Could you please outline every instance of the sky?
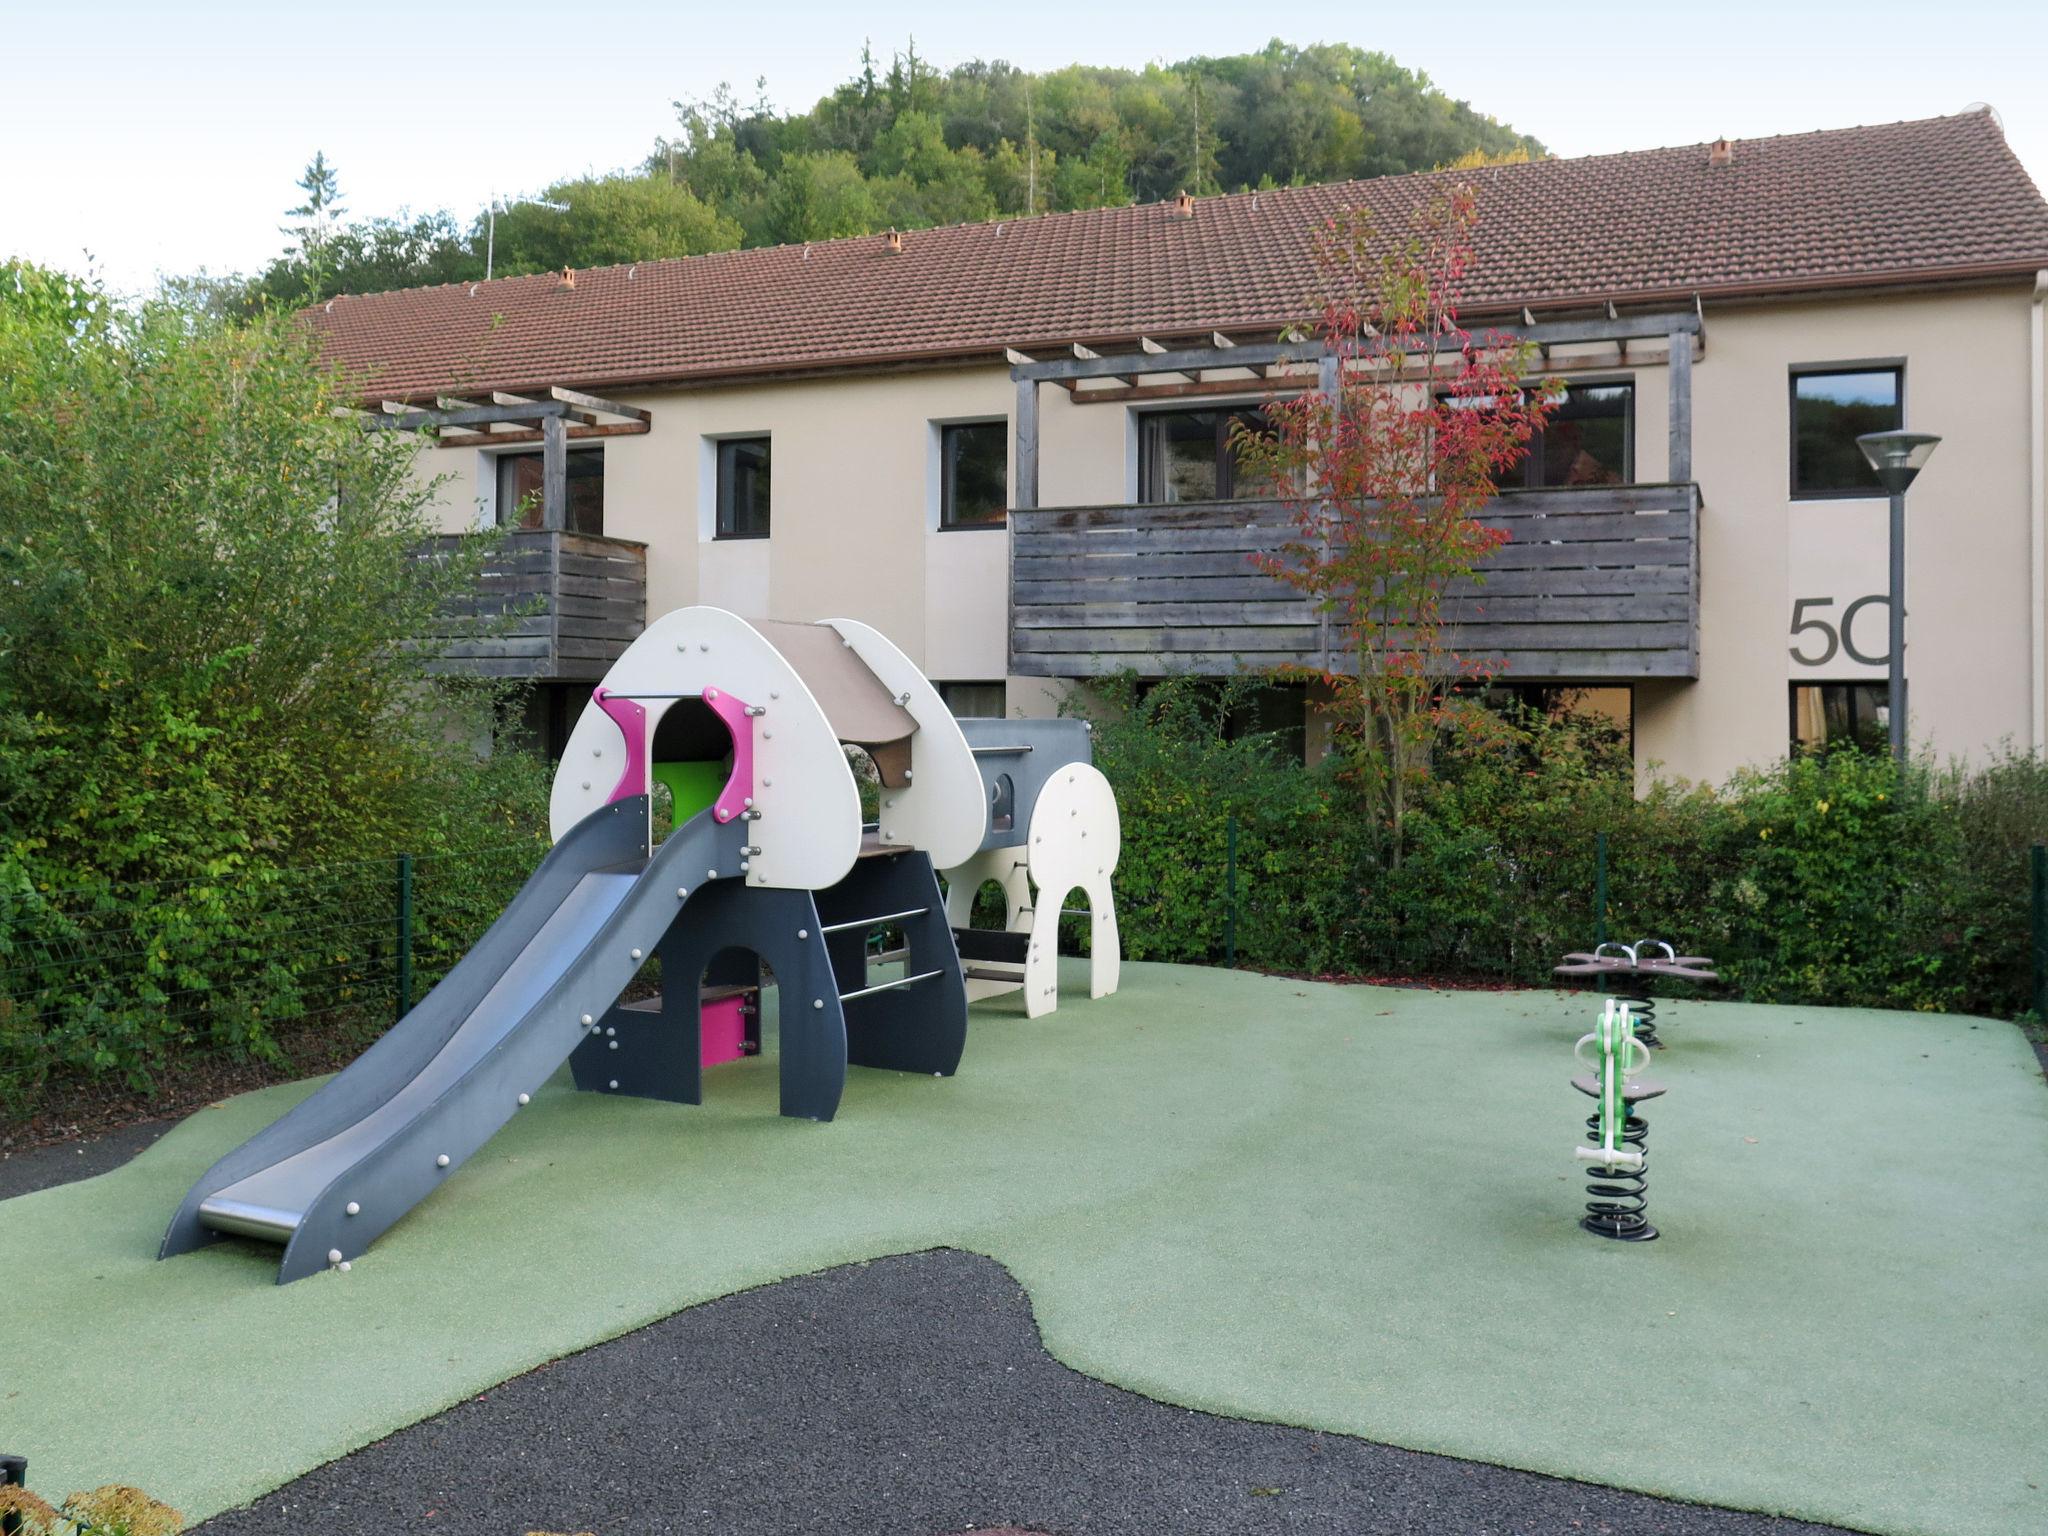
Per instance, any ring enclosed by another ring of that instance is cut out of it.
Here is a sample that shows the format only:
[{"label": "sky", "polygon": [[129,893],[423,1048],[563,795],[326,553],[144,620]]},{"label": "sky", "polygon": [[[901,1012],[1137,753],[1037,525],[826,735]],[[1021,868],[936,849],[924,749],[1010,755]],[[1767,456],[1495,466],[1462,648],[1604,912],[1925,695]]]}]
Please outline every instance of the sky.
[{"label": "sky", "polygon": [[1383,52],[1565,156],[1941,115],[1989,101],[2037,183],[2048,185],[2048,34],[2038,0],[1840,3],[1836,0],[1527,3],[1291,3],[1270,9],[1235,3],[1037,0],[1009,3],[672,4],[499,0],[469,8],[209,2],[104,3],[0,0],[0,252],[77,271],[91,264],[117,292],[146,290],[158,273],[253,271],[283,247],[284,210],[299,200],[293,183],[316,149],[339,169],[345,205],[354,216],[448,207],[466,220],[494,195],[532,191],[563,175],[632,165],[674,124],[673,100],[704,97],[728,80],[749,100],[758,77],[778,108],[803,109],[854,72],[864,38],[884,60],[914,36],[919,54],[943,67],[981,56],[1039,71],[1075,62],[1128,66],[1255,50],[1277,35],[1294,44],[1343,41]]}]

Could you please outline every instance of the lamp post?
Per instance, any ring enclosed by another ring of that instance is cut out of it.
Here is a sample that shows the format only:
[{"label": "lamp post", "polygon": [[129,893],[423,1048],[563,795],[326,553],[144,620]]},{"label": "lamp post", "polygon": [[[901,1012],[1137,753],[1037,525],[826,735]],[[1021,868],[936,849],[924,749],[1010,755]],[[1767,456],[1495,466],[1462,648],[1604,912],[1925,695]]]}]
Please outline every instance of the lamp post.
[{"label": "lamp post", "polygon": [[1942,439],[1934,435],[1901,431],[1861,434],[1856,442],[1889,496],[1889,572],[1888,723],[1891,752],[1898,768],[1903,772],[1908,757],[1908,736],[1906,728],[1905,637],[1905,493]]}]

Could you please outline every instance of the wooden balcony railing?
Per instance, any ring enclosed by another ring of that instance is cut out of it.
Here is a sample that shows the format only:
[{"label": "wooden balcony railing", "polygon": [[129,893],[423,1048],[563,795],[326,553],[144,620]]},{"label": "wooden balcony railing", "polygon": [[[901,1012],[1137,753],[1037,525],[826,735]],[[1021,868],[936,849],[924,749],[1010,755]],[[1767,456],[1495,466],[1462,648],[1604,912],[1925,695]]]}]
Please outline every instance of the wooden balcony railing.
[{"label": "wooden balcony railing", "polygon": [[[1294,663],[1343,670],[1342,643],[1292,588],[1252,565],[1253,553],[1276,550],[1293,536],[1287,509],[1279,503],[1241,501],[1012,510],[1011,672],[1015,675],[1079,678],[1123,671],[1225,675]],[[1503,492],[1482,519],[1510,536],[1483,564],[1483,579],[1454,590],[1446,599],[1449,647],[1465,657],[1504,660],[1503,681],[1592,682],[1698,677],[1698,491],[1692,483]]]},{"label": "wooden balcony railing", "polygon": [[[445,646],[435,670],[554,681],[597,681],[646,625],[646,546],[639,542],[553,530],[510,532],[479,580],[475,593],[448,610],[448,627],[436,640]],[[503,628],[490,624],[514,609],[529,610]],[[450,548],[462,534],[434,539],[433,547]]]}]

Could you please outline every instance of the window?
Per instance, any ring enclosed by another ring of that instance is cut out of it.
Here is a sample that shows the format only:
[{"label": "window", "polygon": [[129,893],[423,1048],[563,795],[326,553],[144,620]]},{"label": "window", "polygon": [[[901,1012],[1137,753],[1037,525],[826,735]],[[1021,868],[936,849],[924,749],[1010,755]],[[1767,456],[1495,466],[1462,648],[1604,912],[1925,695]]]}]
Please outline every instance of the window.
[{"label": "window", "polygon": [[[1523,486],[1533,488],[1630,484],[1633,480],[1634,384],[1625,382],[1569,384],[1543,427],[1533,435],[1519,466],[1506,469],[1500,477],[1501,487]],[[1455,409],[1489,410],[1496,397],[1444,397],[1441,402]]]},{"label": "window", "polygon": [[940,696],[949,711],[957,718],[1002,718],[1006,712],[1006,693],[1004,681],[988,682],[941,682],[936,685]]},{"label": "window", "polygon": [[940,528],[1002,527],[1006,521],[1007,497],[1007,421],[945,425],[941,428]]},{"label": "window", "polygon": [[1255,408],[1149,412],[1140,417],[1140,501],[1146,504],[1256,498],[1267,491],[1237,461],[1231,447],[1232,428],[1241,421],[1249,430],[1264,431],[1270,428],[1264,412]]},{"label": "window", "polygon": [[1531,443],[1525,462],[1526,484],[1532,487],[1592,486],[1629,484],[1633,479],[1633,383],[1568,384],[1563,397]]},{"label": "window", "polygon": [[1889,720],[1888,689],[1885,683],[1797,683],[1790,685],[1790,743],[1795,750],[1815,751],[1848,745],[1880,753],[1888,748]]},{"label": "window", "polygon": [[717,443],[715,535],[719,538],[766,538],[770,532],[770,441],[769,437],[723,439]]},{"label": "window", "polygon": [[[496,514],[499,527],[535,530],[543,526],[544,455],[535,452],[501,455],[496,462]],[[569,531],[592,535],[604,534],[604,468],[602,447],[568,453],[566,462],[567,494],[565,525]]]},{"label": "window", "polygon": [[1239,740],[1255,734],[1270,737],[1276,750],[1283,758],[1297,762],[1305,761],[1308,696],[1305,685],[1281,683],[1259,687],[1226,712],[1222,722],[1222,734],[1226,740]]},{"label": "window", "polygon": [[1901,366],[1881,366],[1850,369],[1795,371],[1791,377],[1791,496],[1800,498],[1882,495],[1881,487],[1855,440],[1866,433],[1899,429],[1903,424]]}]

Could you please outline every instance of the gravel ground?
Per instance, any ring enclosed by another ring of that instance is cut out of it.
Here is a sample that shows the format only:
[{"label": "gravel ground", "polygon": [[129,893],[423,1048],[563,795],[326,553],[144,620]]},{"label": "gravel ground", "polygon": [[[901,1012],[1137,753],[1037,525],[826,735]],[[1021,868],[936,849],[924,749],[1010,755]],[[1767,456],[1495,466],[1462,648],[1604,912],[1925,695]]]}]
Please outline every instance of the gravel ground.
[{"label": "gravel ground", "polygon": [[1247,1536],[1276,1532],[1684,1536],[1796,1536],[1835,1528],[1685,1504],[1323,1434],[1176,1409],[1081,1376],[1044,1352],[1025,1294],[997,1262],[955,1250],[935,1250],[826,1271],[710,1302],[515,1379],[197,1527],[208,1536],[383,1536],[396,1529],[497,1536],[543,1531],[649,1536],[656,1532],[941,1534],[1012,1526],[1064,1536]]}]

